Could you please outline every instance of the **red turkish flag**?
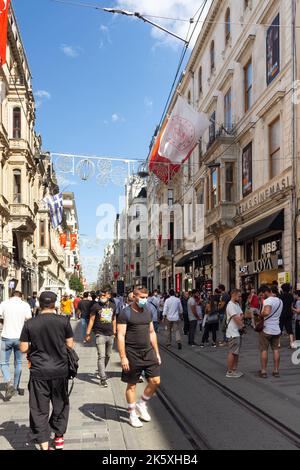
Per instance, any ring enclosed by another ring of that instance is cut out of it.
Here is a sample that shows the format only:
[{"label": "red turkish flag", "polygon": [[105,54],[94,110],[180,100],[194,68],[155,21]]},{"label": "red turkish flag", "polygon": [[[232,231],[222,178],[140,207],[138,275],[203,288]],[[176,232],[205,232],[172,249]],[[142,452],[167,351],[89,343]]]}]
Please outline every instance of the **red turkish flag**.
[{"label": "red turkish flag", "polygon": [[66,233],[62,233],[62,235],[61,233],[59,237],[60,239],[60,245],[64,248],[66,247],[67,241],[67,235]]},{"label": "red turkish flag", "polygon": [[6,54],[7,40],[8,18],[8,13],[10,4],[10,0],[0,0],[0,66],[3,66],[6,62]]},{"label": "red turkish flag", "polygon": [[70,250],[73,251],[75,249],[77,241],[77,234],[70,234]]}]

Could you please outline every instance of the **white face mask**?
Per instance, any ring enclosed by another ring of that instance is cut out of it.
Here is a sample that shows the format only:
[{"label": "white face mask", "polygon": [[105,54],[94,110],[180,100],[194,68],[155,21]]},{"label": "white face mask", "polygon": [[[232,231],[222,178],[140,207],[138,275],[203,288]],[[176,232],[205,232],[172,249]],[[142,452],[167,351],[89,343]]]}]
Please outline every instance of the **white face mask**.
[{"label": "white face mask", "polygon": [[100,303],[105,304],[109,301],[108,300],[107,298],[100,298]]}]

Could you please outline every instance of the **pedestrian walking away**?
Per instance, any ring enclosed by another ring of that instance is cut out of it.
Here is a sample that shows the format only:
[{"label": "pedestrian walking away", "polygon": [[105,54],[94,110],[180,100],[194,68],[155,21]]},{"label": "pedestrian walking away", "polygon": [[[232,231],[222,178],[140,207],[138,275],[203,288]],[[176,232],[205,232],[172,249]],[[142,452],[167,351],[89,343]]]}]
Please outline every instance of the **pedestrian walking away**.
[{"label": "pedestrian walking away", "polygon": [[183,310],[184,327],[183,330],[184,335],[188,335],[189,329],[189,324],[188,307],[189,293],[187,292],[183,292],[181,299],[181,302]]},{"label": "pedestrian walking away", "polygon": [[281,287],[281,293],[280,298],[282,301],[283,307],[282,305],[282,310],[280,318],[280,325],[281,335],[282,335],[284,328],[289,336],[289,346],[292,350],[294,339],[292,322],[293,318],[293,312],[292,307],[293,309],[294,298],[291,292],[291,286],[288,284],[283,284]]},{"label": "pedestrian walking away", "polygon": [[[134,290],[133,303],[122,311],[118,317],[118,346],[122,367],[122,381],[127,383],[126,398],[128,406],[129,417],[129,421],[132,426],[138,428],[143,426],[142,421],[148,422],[152,420],[147,408],[147,404],[154,394],[160,383],[160,370],[161,360],[158,347],[157,338],[151,317],[151,313],[147,307],[148,291],[144,288],[137,288]],[[136,386],[143,370],[148,383],[140,399],[136,403]]]},{"label": "pedestrian walking away", "polygon": [[148,304],[147,304],[150,310],[152,315],[152,319],[154,327],[156,333],[158,333],[159,327],[159,300],[157,291],[154,291],[153,293],[149,295],[148,300]]},{"label": "pedestrian walking away", "polygon": [[[41,314],[25,323],[20,338],[20,349],[22,353],[27,353],[29,363],[30,377],[28,386],[29,392],[30,426],[32,438],[41,450],[48,450],[51,433],[51,429],[55,433],[54,440],[54,446],[56,450],[62,450],[64,446],[64,435],[67,429],[69,414],[68,381],[68,360],[67,347],[73,348],[73,333],[69,320],[65,317],[56,314],[55,305],[57,297],[54,292],[48,291],[41,293],[39,299]],[[49,408],[51,402],[52,408],[52,413],[49,419]]]},{"label": "pedestrian walking away", "polygon": [[192,296],[189,298],[188,303],[189,328],[189,339],[188,344],[191,346],[195,346],[195,336],[198,322],[201,321],[201,317],[198,315],[197,310],[197,305],[201,305],[202,301],[200,297],[200,293],[198,291],[194,290],[192,292]]},{"label": "pedestrian walking away", "polygon": [[238,372],[238,368],[239,358],[241,346],[242,341],[240,333],[240,329],[242,329],[244,325],[243,314],[240,303],[241,301],[241,291],[238,289],[233,289],[231,293],[231,299],[227,305],[226,310],[226,321],[225,332],[228,343],[228,347],[229,349],[227,357],[227,369],[226,378],[239,378],[243,376],[244,373]]},{"label": "pedestrian walking away", "polygon": [[205,305],[205,312],[206,318],[202,340],[201,346],[203,349],[205,345],[209,340],[209,334],[212,333],[212,342],[211,346],[215,348],[217,339],[217,332],[219,325],[218,302],[211,298],[209,302]]},{"label": "pedestrian walking away", "polygon": [[100,381],[100,385],[105,388],[108,387],[106,371],[111,355],[116,333],[116,304],[110,300],[111,296],[110,290],[102,290],[99,297],[99,301],[93,305],[90,311],[90,316],[89,323],[87,328],[86,341],[90,341],[92,329],[96,337],[96,344],[98,356],[98,374]]},{"label": "pedestrian walking away", "polygon": [[[19,387],[22,371],[22,354],[19,348],[20,344],[19,339],[25,321],[29,320],[32,316],[30,305],[22,300],[22,293],[18,291],[15,291],[13,296],[9,300],[5,301],[0,304],[0,320],[3,324],[1,343],[1,355],[0,360],[1,368],[5,385],[5,401],[8,401],[17,393],[23,394],[23,391]],[[14,380],[12,384],[10,374],[10,369],[9,365],[12,352],[14,353]]]},{"label": "pedestrian walking away", "polygon": [[167,347],[170,347],[172,342],[172,334],[174,331],[178,349],[182,349],[182,344],[180,330],[180,319],[182,319],[183,312],[183,308],[181,302],[179,298],[175,297],[175,292],[172,288],[169,293],[169,298],[165,301],[163,313],[164,318],[167,320]]},{"label": "pedestrian walking away", "polygon": [[283,308],[283,301],[276,296],[277,289],[271,288],[268,286],[264,285],[259,288],[259,295],[264,299],[263,306],[260,316],[264,321],[263,331],[259,332],[259,341],[261,361],[261,369],[259,374],[261,378],[267,378],[268,349],[271,346],[273,353],[273,359],[274,363],[273,374],[274,377],[279,377],[280,353],[279,349],[280,345],[280,337],[281,333],[280,324],[280,320]]},{"label": "pedestrian walking away", "polygon": [[293,308],[293,312],[295,315],[296,316],[295,321],[295,335],[296,341],[300,341],[300,292],[299,289],[296,293],[296,300],[295,305]]},{"label": "pedestrian walking away", "polygon": [[81,321],[83,342],[85,345],[86,341],[85,339],[86,335],[87,327],[89,319],[89,314],[92,300],[89,300],[89,294],[90,293],[86,292],[83,295],[83,299],[78,303],[78,307],[79,317]]}]

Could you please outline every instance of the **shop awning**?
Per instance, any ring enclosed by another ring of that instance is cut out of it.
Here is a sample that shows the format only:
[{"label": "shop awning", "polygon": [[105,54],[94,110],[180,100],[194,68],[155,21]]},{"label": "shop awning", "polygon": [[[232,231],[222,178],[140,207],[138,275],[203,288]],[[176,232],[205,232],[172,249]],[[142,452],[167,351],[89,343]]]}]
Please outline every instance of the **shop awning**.
[{"label": "shop awning", "polygon": [[212,254],[212,248],[213,250],[212,244],[210,244],[205,246],[199,250],[196,250],[188,254],[183,257],[176,263],[176,267],[183,267],[188,264],[191,263],[199,258],[209,254]]},{"label": "shop awning", "polygon": [[284,231],[284,210],[281,210],[247,227],[243,228],[233,241],[234,245],[238,246],[239,245],[243,245],[244,241],[250,240],[260,235],[269,231],[275,231],[279,230]]}]

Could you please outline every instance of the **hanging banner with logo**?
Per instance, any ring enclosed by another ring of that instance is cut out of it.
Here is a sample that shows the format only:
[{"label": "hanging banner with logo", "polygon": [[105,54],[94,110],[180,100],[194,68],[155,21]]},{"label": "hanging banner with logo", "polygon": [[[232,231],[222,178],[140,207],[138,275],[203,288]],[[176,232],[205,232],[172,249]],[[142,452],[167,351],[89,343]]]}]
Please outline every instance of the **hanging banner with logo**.
[{"label": "hanging banner with logo", "polygon": [[7,41],[8,19],[8,13],[10,4],[10,0],[0,0],[0,66],[3,66],[6,62],[6,55]]},{"label": "hanging banner with logo", "polygon": [[70,249],[72,252],[75,248],[77,243],[77,234],[70,234]]},{"label": "hanging banner with logo", "polygon": [[67,240],[67,234],[65,233],[63,233],[59,235],[60,245],[64,248],[66,248]]}]

